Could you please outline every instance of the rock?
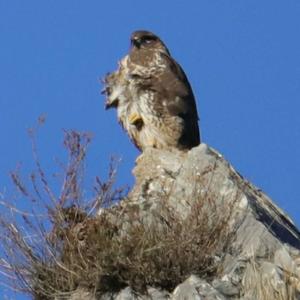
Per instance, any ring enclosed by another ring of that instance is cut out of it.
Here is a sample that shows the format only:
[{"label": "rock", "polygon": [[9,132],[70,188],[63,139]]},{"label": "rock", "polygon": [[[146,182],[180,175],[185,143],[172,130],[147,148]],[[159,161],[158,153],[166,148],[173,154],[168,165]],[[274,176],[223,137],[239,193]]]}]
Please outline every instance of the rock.
[{"label": "rock", "polygon": [[221,300],[226,299],[224,296],[215,289],[208,283],[206,281],[202,280],[196,276],[192,275],[185,281],[181,284],[176,287],[172,294],[171,300],[176,300],[189,299],[202,300]]},{"label": "rock", "polygon": [[240,291],[233,282],[235,281],[233,280],[228,280],[228,277],[227,280],[219,280],[217,279],[213,280],[212,285],[212,286],[222,294],[226,296],[230,296],[230,297],[239,295]]},{"label": "rock", "polygon": [[283,244],[282,247],[276,250],[274,256],[274,262],[276,265],[284,270],[288,271],[292,273],[298,272],[296,270],[296,266],[294,262],[287,249],[286,249]]},{"label": "rock", "polygon": [[[136,182],[127,199],[123,201],[117,206],[101,213],[110,214],[112,220],[122,228],[121,234],[125,236],[133,225],[138,222],[158,228],[164,228],[168,226],[164,208],[168,208],[183,222],[195,212],[195,205],[201,205],[201,211],[210,212],[206,228],[215,229],[214,219],[224,217],[227,234],[219,237],[226,239],[226,247],[221,243],[217,245],[219,249],[213,255],[217,269],[212,278],[208,276],[203,278],[198,274],[190,273],[190,277],[176,287],[171,293],[156,286],[149,287],[144,295],[137,295],[128,286],[110,299],[179,299],[300,299],[300,233],[288,216],[281,210],[261,191],[246,180],[216,151],[204,144],[202,144],[186,153],[148,149],[137,159],[137,163],[133,171]],[[74,300],[79,298],[69,298]]]},{"label": "rock", "polygon": [[153,299],[160,300],[169,299],[169,297],[170,297],[168,292],[163,290],[151,287],[148,287],[147,291],[149,296],[149,299]]},{"label": "rock", "polygon": [[137,299],[135,300],[142,299],[140,298],[134,293],[130,287],[128,287],[124,289],[119,292],[114,299],[117,300],[130,300]]}]

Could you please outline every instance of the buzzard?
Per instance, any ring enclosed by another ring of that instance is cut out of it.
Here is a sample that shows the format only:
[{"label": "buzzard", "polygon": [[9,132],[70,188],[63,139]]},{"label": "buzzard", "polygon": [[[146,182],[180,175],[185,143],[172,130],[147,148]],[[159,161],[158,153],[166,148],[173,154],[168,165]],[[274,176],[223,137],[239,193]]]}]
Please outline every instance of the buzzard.
[{"label": "buzzard", "polygon": [[200,143],[200,137],[198,125],[198,116],[194,96],[190,85],[184,72],[178,63],[172,58],[168,49],[158,36],[148,31],[141,30],[133,32],[131,36],[131,47],[129,53],[120,61],[118,70],[107,75],[104,80],[105,86],[104,91],[107,97],[106,102],[106,108],[115,107],[117,110],[118,120],[127,132],[130,138],[140,151],[144,151],[148,147],[171,150],[173,149],[188,150]]}]

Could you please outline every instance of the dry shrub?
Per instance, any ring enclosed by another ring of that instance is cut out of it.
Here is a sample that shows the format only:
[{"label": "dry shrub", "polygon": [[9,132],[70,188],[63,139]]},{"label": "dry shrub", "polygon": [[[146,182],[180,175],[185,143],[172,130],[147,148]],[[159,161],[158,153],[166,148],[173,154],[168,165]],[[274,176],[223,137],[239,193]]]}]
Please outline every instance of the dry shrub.
[{"label": "dry shrub", "polygon": [[[214,220],[220,222],[211,222],[212,214],[205,214],[197,204],[193,212],[186,220],[180,220],[176,215],[169,211],[164,213],[163,226],[147,225],[137,221],[124,233],[121,223],[112,222],[111,213],[115,213],[112,208],[109,214],[104,213],[97,217],[86,217],[77,223],[71,220],[68,227],[60,234],[56,233],[55,238],[62,242],[63,247],[58,260],[49,266],[49,263],[44,264],[39,276],[40,280],[35,289],[39,288],[42,292],[51,286],[51,295],[55,290],[57,295],[61,296],[65,293],[71,292],[80,286],[99,293],[110,292],[115,292],[126,286],[131,286],[136,292],[145,293],[147,286],[154,286],[171,291],[180,283],[190,275],[195,274],[205,278],[209,278],[214,275],[217,269],[218,260],[228,240],[228,234],[226,234],[227,220],[219,217]],[[131,214],[130,207],[127,213]]]},{"label": "dry shrub", "polygon": [[174,212],[170,211],[168,207],[163,207],[163,219],[154,221],[149,225],[138,223],[132,226],[127,235],[119,241],[119,252],[116,256],[117,266],[123,266],[119,268],[118,276],[118,280],[126,285],[128,285],[139,291],[145,291],[147,286],[153,286],[165,289],[171,291],[193,273],[207,279],[215,275],[217,270],[218,260],[228,240],[227,227],[228,222],[225,218],[215,215],[213,210],[208,211],[198,202],[192,208],[192,213],[184,220]]},{"label": "dry shrub", "polygon": [[[65,133],[65,145],[69,152],[69,158],[60,195],[56,197],[49,186],[48,182],[37,158],[36,159],[38,174],[32,181],[34,194],[30,193],[16,172],[12,174],[14,183],[24,197],[32,201],[45,203],[46,214],[41,216],[37,212],[17,214],[16,208],[9,207],[10,218],[0,217],[2,250],[5,254],[1,261],[2,272],[6,274],[8,284],[14,282],[13,288],[32,294],[35,299],[66,299],[77,288],[84,287],[97,293],[114,292],[126,286],[132,287],[135,291],[145,293],[147,286],[156,286],[170,291],[190,275],[195,274],[208,279],[217,271],[218,261],[229,239],[228,228],[229,212],[218,212],[213,199],[200,199],[192,208],[192,213],[184,220],[169,208],[167,204],[163,207],[160,218],[147,223],[140,217],[140,208],[128,203],[126,210],[115,208],[108,208],[100,215],[95,214],[101,206],[109,206],[106,202],[114,202],[124,195],[124,189],[112,190],[116,172],[112,163],[108,180],[104,183],[97,179],[96,195],[90,202],[82,199],[80,181],[82,177],[82,167],[90,137],[73,131]],[[122,220],[132,220],[129,225]],[[168,199],[162,199],[166,204]],[[206,200],[206,206],[201,205]],[[18,219],[21,214],[22,222]]]},{"label": "dry shrub", "polygon": [[[243,280],[244,292],[249,296],[250,295],[254,299],[271,300],[292,300],[299,299],[300,294],[299,291],[300,281],[297,275],[295,274],[271,265],[271,263],[268,270],[264,272],[264,266],[263,266],[253,258],[250,258],[248,261],[246,266],[245,277]],[[270,266],[275,269],[270,273]]]},{"label": "dry shrub", "polygon": [[56,295],[67,295],[69,291],[74,289],[73,277],[65,274],[73,274],[71,270],[67,270],[62,261],[62,255],[67,236],[64,236],[70,226],[74,223],[80,222],[87,218],[92,218],[101,206],[107,207],[124,197],[127,188],[114,189],[117,161],[112,158],[109,168],[109,178],[103,182],[97,176],[93,189],[93,196],[86,200],[83,195],[83,184],[86,153],[91,140],[91,134],[68,130],[64,132],[64,146],[68,153],[68,160],[66,164],[58,162],[62,173],[57,176],[59,188],[51,186],[52,180],[41,166],[36,147],[36,131],[45,120],[41,117],[37,128],[30,129],[29,133],[31,137],[34,160],[36,167],[35,171],[29,175],[29,182],[21,177],[19,168],[11,174],[11,179],[19,195],[18,204],[14,203],[16,199],[1,197],[0,202],[1,206],[0,225],[0,260],[1,284],[18,292],[27,293],[38,299],[51,299]]}]

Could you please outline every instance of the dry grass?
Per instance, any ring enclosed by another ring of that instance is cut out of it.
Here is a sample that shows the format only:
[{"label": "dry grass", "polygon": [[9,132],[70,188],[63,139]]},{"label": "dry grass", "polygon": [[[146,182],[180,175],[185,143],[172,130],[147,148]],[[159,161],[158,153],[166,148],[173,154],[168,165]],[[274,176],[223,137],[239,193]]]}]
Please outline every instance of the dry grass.
[{"label": "dry grass", "polygon": [[[155,286],[171,291],[191,274],[195,274],[207,278],[216,273],[217,265],[216,257],[218,249],[221,253],[229,236],[225,234],[227,226],[226,220],[219,217],[214,220],[219,221],[209,225],[208,218],[198,205],[194,207],[194,213],[183,221],[169,211],[164,212],[163,226],[147,225],[142,222],[135,222],[124,234],[122,224],[110,221],[110,215],[104,214],[95,219],[88,218],[69,230],[64,236],[68,236],[63,253],[63,264],[74,276],[66,273],[67,278],[73,277],[72,283],[76,282],[75,286],[81,285],[101,292],[116,291],[125,286],[130,286],[135,290],[142,293],[146,291],[146,286]],[[133,213],[129,208],[127,214]],[[210,211],[210,220],[213,215]]]},{"label": "dry grass", "polygon": [[[164,226],[147,225],[138,217],[139,213],[134,206],[126,211],[127,217],[136,219],[126,230],[125,235],[122,219],[125,213],[113,208],[105,210],[99,217],[96,211],[102,206],[109,206],[108,202],[115,202],[123,197],[124,189],[113,190],[113,186],[116,174],[114,164],[111,164],[108,180],[104,183],[97,178],[94,198],[88,201],[82,197],[81,183],[83,174],[83,165],[90,139],[88,135],[72,131],[65,133],[65,146],[69,153],[69,160],[65,168],[61,192],[57,197],[50,186],[36,154],[35,143],[33,143],[37,172],[31,178],[32,188],[27,188],[17,173],[12,173],[12,179],[22,196],[33,204],[43,203],[45,209],[41,215],[39,211],[21,212],[7,201],[3,202],[9,211],[8,218],[0,217],[1,240],[3,256],[0,265],[6,284],[17,290],[31,294],[36,299],[66,298],[79,287],[85,287],[97,293],[109,291],[117,291],[128,285],[138,292],[145,292],[148,285],[171,290],[191,274],[197,274],[205,278],[212,276],[217,270],[217,259],[228,241],[228,222],[229,214],[217,212],[214,204],[204,209],[201,203],[206,199],[201,199],[192,209],[193,213],[186,219],[182,220],[166,206],[162,213]],[[206,203],[214,203],[213,198]],[[112,221],[117,219],[121,222]]]},{"label": "dry grass", "polygon": [[[268,299],[281,300],[292,300],[299,299],[299,290],[300,282],[298,276],[295,274],[290,273],[279,268],[279,266],[276,270],[274,266],[270,265],[269,269],[264,270],[265,266],[261,265],[253,258],[248,261],[243,280],[244,291],[248,296],[248,298],[250,294],[253,299],[270,300]],[[271,272],[270,268],[274,268],[274,270]]]}]

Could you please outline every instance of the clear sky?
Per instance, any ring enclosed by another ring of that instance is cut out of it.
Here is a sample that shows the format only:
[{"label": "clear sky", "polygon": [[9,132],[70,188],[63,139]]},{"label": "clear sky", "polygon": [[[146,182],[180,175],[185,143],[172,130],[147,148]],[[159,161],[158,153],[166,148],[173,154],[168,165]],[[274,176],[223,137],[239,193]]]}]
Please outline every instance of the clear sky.
[{"label": "clear sky", "polygon": [[[264,191],[300,225],[300,43],[300,0],[283,1],[271,0],[216,1],[208,0],[181,1],[177,0],[127,1],[76,1],[72,0],[56,1],[31,1],[1,0],[0,5],[0,132],[2,139],[0,151],[0,192],[3,196],[9,193],[11,186],[8,174],[21,161],[24,174],[32,169],[32,152],[26,129],[34,125],[39,115],[45,114],[47,119],[38,139],[38,145],[43,167],[51,172],[54,168],[56,157],[64,157],[62,143],[63,129],[74,129],[92,132],[94,136],[86,169],[90,181],[97,174],[105,176],[107,169],[107,160],[112,154],[122,157],[118,178],[119,183],[133,185],[131,170],[138,153],[118,124],[115,111],[105,111],[99,78],[116,68],[118,60],[128,52],[130,33],[137,29],[151,30],[160,36],[187,74],[197,99],[203,141],[221,152],[242,175]],[[28,299],[22,295],[15,299]]]}]

